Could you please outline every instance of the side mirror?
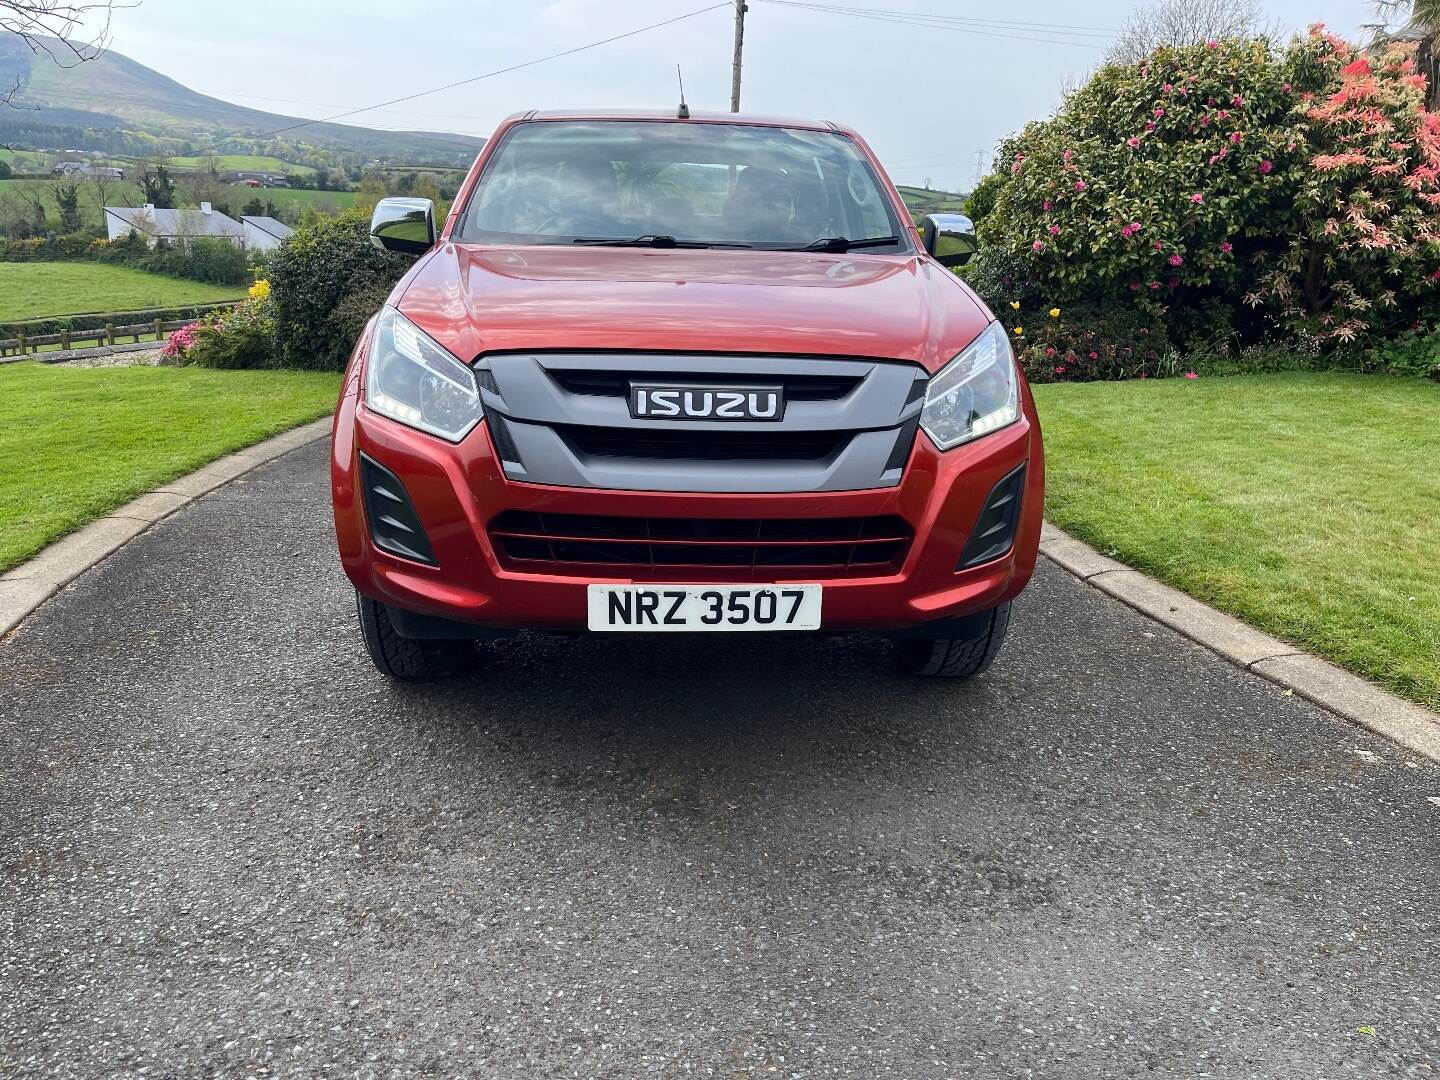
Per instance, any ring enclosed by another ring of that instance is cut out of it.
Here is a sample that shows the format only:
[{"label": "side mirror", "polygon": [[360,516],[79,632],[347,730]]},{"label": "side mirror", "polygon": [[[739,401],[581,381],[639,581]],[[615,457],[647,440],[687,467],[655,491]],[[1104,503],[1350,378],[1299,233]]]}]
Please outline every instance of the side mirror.
[{"label": "side mirror", "polygon": [[924,248],[944,266],[954,266],[966,263],[978,248],[973,221],[965,215],[943,213],[927,215],[922,219],[921,228]]},{"label": "side mirror", "polygon": [[404,254],[422,254],[434,246],[436,235],[432,200],[420,198],[393,197],[380,200],[372,213],[370,235],[372,244],[381,249]]}]

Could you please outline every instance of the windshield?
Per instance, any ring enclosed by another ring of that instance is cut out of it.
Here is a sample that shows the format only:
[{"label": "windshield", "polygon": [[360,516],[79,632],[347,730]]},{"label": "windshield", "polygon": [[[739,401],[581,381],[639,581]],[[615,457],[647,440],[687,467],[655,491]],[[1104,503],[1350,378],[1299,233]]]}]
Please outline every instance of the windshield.
[{"label": "windshield", "polygon": [[865,156],[849,138],[831,132],[696,122],[531,121],[512,128],[485,167],[454,237],[461,242],[511,244],[629,243],[644,246],[716,246],[836,250],[858,247],[877,253],[911,251],[911,245]]}]

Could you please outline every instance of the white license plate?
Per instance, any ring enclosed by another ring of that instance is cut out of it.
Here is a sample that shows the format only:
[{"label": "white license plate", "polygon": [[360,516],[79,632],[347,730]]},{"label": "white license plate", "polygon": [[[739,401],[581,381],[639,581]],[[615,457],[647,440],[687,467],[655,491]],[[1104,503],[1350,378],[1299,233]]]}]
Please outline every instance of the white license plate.
[{"label": "white license plate", "polygon": [[745,631],[813,630],[821,628],[821,584],[745,586],[619,585],[588,585],[588,628],[592,631]]}]

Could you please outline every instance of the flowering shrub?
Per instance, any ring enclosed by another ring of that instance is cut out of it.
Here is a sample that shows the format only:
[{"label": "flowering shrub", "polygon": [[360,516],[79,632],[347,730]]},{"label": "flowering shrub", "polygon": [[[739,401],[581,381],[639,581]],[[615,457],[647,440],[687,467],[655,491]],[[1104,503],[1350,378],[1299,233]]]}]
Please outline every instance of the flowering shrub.
[{"label": "flowering shrub", "polygon": [[1426,78],[1417,72],[1414,43],[1392,43],[1374,55],[1361,54],[1343,40],[1316,27],[1298,47],[1327,76],[1321,93],[1303,95],[1307,158],[1296,199],[1299,220],[1276,258],[1268,261],[1257,285],[1244,297],[1250,305],[1268,304],[1295,331],[1335,345],[1410,325],[1416,310],[1436,295],[1440,276],[1440,116],[1424,109]]},{"label": "flowering shrub", "polygon": [[266,300],[270,297],[271,290],[269,281],[265,279],[259,279],[248,289],[247,294],[251,300],[262,301]]},{"label": "flowering shrub", "polygon": [[162,349],[162,354],[186,364],[223,369],[259,368],[278,366],[275,342],[275,321],[269,307],[268,296],[255,296],[253,288],[251,298],[229,309],[218,310],[174,332]]},{"label": "flowering shrub", "polygon": [[[1068,98],[1053,120],[1033,124],[1003,144],[994,208],[979,223],[981,251],[965,275],[997,311],[1013,298],[1132,311],[1137,331],[1167,325],[1183,347],[1192,333],[1212,337],[1209,316],[1217,310],[1241,342],[1273,337],[1335,344],[1409,323],[1425,302],[1440,295],[1440,119],[1423,111],[1423,86],[1409,50],[1398,45],[1367,59],[1318,27],[1279,53],[1263,41],[1214,41],[1186,48],[1161,47],[1139,65],[1108,65]],[[1077,337],[1046,345],[1089,361],[1088,344]],[[1093,369],[1066,363],[1064,375],[1099,376]]]}]

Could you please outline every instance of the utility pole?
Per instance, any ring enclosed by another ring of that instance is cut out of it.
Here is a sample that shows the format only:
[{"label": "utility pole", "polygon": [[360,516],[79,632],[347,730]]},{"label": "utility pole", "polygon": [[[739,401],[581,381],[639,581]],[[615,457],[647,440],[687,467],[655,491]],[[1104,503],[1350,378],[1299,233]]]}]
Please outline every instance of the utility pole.
[{"label": "utility pole", "polygon": [[740,102],[744,22],[747,5],[744,0],[735,0],[734,49],[733,53],[731,99],[731,113],[740,112]]}]

